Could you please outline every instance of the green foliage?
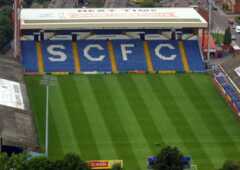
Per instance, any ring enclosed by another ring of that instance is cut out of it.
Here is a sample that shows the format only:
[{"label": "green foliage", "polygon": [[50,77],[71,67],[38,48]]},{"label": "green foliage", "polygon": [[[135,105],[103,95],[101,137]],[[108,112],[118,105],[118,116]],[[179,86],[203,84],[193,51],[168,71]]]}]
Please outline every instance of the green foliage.
[{"label": "green foliage", "polygon": [[223,43],[226,45],[230,45],[232,41],[232,35],[230,27],[228,27],[225,31]]},{"label": "green foliage", "polygon": [[183,170],[183,167],[181,163],[181,159],[183,156],[183,154],[177,149],[179,148],[173,147],[168,146],[164,148],[163,148],[159,154],[157,156],[157,160],[154,166],[154,170]]},{"label": "green foliage", "polygon": [[223,2],[222,9],[225,11],[229,11],[229,7],[228,4],[224,3]]},{"label": "green foliage", "polygon": [[6,170],[6,164],[8,160],[8,158],[7,154],[3,153],[1,154],[0,155],[0,170]]},{"label": "green foliage", "polygon": [[45,4],[50,2],[50,0],[25,0],[23,2],[23,6],[26,8],[32,7],[30,6],[34,3],[42,4]]},{"label": "green foliage", "polygon": [[49,160],[45,157],[38,157],[33,159],[32,159],[27,162],[26,170],[53,170],[54,168],[57,169],[54,167],[54,163]]},{"label": "green foliage", "polygon": [[68,169],[75,170],[87,170],[89,169],[86,163],[82,161],[78,155],[74,154],[70,154],[72,153],[65,155],[65,156],[62,162],[62,168],[63,166],[62,170],[70,170]]},{"label": "green foliage", "polygon": [[141,2],[140,6],[143,7],[154,7],[154,0],[143,0],[145,1]]},{"label": "green foliage", "polygon": [[233,161],[226,161],[223,166],[220,170],[240,170],[240,166],[239,162]]},{"label": "green foliage", "polygon": [[2,6],[6,6],[6,5],[10,6],[11,4],[11,0],[0,0],[0,8]]},{"label": "green foliage", "polygon": [[224,36],[224,34],[220,33],[212,33],[212,35],[214,39],[218,46],[221,46],[223,42]]},{"label": "green foliage", "polygon": [[6,6],[2,8],[0,15],[0,53],[4,47],[5,45],[6,47],[6,44],[10,42],[13,37],[13,33],[12,24],[10,18],[11,14],[11,10],[10,6]]},{"label": "green foliage", "polygon": [[4,153],[0,153],[0,170],[11,170],[9,169],[18,170],[90,170],[85,162],[81,160],[79,156],[74,154],[69,154],[65,155],[64,159],[55,161],[49,160],[48,158],[44,157],[38,157],[30,159],[29,160],[30,157],[26,154],[22,154],[12,155],[11,157],[7,156],[8,155]]},{"label": "green foliage", "polygon": [[21,170],[25,170],[26,168],[26,167],[28,156],[25,154],[11,155],[13,156],[9,157],[6,155],[8,154],[2,153],[0,155],[0,170],[7,170],[12,169]]}]

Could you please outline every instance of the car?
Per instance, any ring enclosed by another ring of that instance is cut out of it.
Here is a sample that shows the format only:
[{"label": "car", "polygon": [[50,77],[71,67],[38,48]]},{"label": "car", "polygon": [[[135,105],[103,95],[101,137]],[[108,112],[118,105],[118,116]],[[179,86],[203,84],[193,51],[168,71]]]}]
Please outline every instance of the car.
[{"label": "car", "polygon": [[240,33],[240,25],[237,25],[235,29],[236,32],[239,33]]}]

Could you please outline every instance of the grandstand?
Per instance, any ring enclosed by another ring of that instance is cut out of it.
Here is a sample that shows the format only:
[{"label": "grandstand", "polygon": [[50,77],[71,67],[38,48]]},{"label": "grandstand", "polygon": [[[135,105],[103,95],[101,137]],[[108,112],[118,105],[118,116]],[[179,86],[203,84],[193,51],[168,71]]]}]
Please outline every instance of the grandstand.
[{"label": "grandstand", "polygon": [[[193,29],[203,29],[207,26],[206,22],[194,9],[188,8],[179,8],[169,9],[165,8],[157,9],[146,8],[140,9],[123,9],[118,9],[53,9],[37,9],[39,10],[23,9],[21,12],[21,23],[22,39],[21,43],[22,61],[26,73],[37,73],[41,74],[46,73],[62,72],[75,73],[106,73],[129,72],[203,72],[205,69],[198,40],[198,36]],[[32,49],[31,53],[28,49]]]},{"label": "grandstand", "polygon": [[[175,75],[143,74],[147,73],[206,73],[206,69],[202,49],[206,44],[198,42],[208,23],[192,8],[148,8],[88,9],[22,9],[20,17],[21,40],[20,45],[21,53],[20,58],[24,71],[32,108],[35,115],[38,134],[38,144],[44,148],[44,128],[45,118],[43,113],[45,100],[45,89],[40,84],[43,74],[58,74],[55,86],[50,87],[49,122],[49,158],[58,159],[68,152],[76,152],[84,159],[88,160],[94,164],[104,164],[114,159],[123,162],[124,169],[131,170],[145,170],[147,157],[155,154],[158,149],[167,145],[173,145],[183,149],[184,153],[191,156],[193,161],[200,170],[207,170],[218,169],[226,158],[235,159],[239,157],[240,149],[236,142],[240,141],[239,127],[230,110],[217,93],[208,74],[179,74]],[[231,80],[222,78],[221,68],[214,71],[214,80],[224,80],[225,89],[232,93],[231,97],[236,101],[234,87],[228,85]],[[127,74],[114,74],[117,73],[138,73],[143,75]],[[69,73],[75,75],[64,75]]]},{"label": "grandstand", "polygon": [[240,117],[240,88],[239,90],[240,84],[240,76],[239,72],[240,64],[240,58],[237,56],[236,56],[232,58],[227,60],[227,61],[220,65],[216,66],[216,67],[214,70],[214,79],[217,86],[224,97],[238,117]]}]

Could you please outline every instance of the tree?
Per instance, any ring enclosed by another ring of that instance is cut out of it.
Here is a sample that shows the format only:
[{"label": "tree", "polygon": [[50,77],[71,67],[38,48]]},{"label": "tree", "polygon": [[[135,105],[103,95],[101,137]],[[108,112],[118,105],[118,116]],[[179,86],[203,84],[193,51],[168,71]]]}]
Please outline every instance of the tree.
[{"label": "tree", "polygon": [[239,162],[233,161],[226,161],[221,169],[218,170],[240,170],[240,166]]},{"label": "tree", "polygon": [[143,7],[153,7],[154,5],[154,0],[143,0],[145,1],[141,2],[140,6]]},{"label": "tree", "polygon": [[0,0],[0,7],[3,6],[7,5],[11,5],[11,0]]},{"label": "tree", "polygon": [[230,27],[228,27],[225,31],[223,43],[225,44],[223,45],[230,45],[232,41],[232,35]]},{"label": "tree", "polygon": [[26,170],[27,165],[25,164],[27,164],[28,156],[28,155],[24,153],[22,154],[14,154],[9,157],[8,158],[6,163],[5,161],[5,169],[8,170],[14,169],[19,170]]},{"label": "tree", "polygon": [[31,159],[27,162],[27,166],[26,170],[53,170],[54,168],[54,163],[46,158],[47,157],[38,157]]},{"label": "tree", "polygon": [[0,170],[50,170],[89,170],[89,168],[86,162],[82,160],[81,160],[79,156],[75,154],[69,154],[65,155],[64,159],[59,160],[55,161],[49,159],[45,157],[39,157],[31,158],[28,154],[22,153],[24,154],[19,154],[8,156],[8,155],[4,153],[0,153]]},{"label": "tree", "polygon": [[0,50],[1,52],[3,48],[10,42],[13,37],[13,32],[12,25],[10,19],[11,10],[10,7],[4,7],[1,12],[0,15]]},{"label": "tree", "polygon": [[60,169],[65,170],[70,170],[68,169],[75,170],[89,170],[89,168],[86,162],[82,161],[78,155],[70,153],[70,154],[65,155],[65,156],[62,162],[58,162],[59,165],[57,166],[61,165],[63,167]]},{"label": "tree", "polygon": [[157,155],[157,159],[153,166],[153,169],[156,170],[183,170],[183,166],[181,162],[182,157],[183,159],[183,154],[177,149],[179,148],[173,147],[168,146],[164,148],[163,148],[159,154]]},{"label": "tree", "polygon": [[8,157],[6,153],[2,153],[1,155],[0,153],[0,170],[5,170],[6,169],[6,165],[8,161]]}]

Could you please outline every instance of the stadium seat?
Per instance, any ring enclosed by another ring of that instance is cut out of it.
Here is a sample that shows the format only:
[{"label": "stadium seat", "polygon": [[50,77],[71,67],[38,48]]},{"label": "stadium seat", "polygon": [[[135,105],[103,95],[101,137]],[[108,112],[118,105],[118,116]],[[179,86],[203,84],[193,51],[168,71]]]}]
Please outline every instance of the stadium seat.
[{"label": "stadium seat", "polygon": [[240,111],[240,101],[239,101],[235,103],[237,104],[236,105],[239,111]]},{"label": "stadium seat", "polygon": [[155,40],[157,41],[151,40],[153,41],[148,41],[149,45],[150,52],[152,59],[154,70],[159,71],[172,71],[174,70],[183,72],[184,70],[182,63],[178,45],[178,41],[172,40]]},{"label": "stadium seat", "polygon": [[236,107],[238,112],[240,112],[240,98],[236,90],[228,80],[225,74],[219,70],[215,70],[217,71],[214,71],[214,74],[216,79],[223,88],[228,96],[231,98],[231,102],[235,104]]},{"label": "stadium seat", "polygon": [[77,42],[78,46],[78,50],[80,57],[81,72],[112,72],[112,69],[109,57],[109,54],[107,46],[107,41],[101,40],[82,40]]},{"label": "stadium seat", "polygon": [[[26,72],[38,72],[38,66],[37,53],[34,41],[21,41],[21,57],[22,55],[21,61],[24,67]],[[29,50],[30,49],[32,50]]]},{"label": "stadium seat", "polygon": [[191,71],[197,72],[201,72],[205,70],[204,65],[200,51],[199,44],[198,46],[198,41],[196,40],[186,40],[188,41],[184,41],[184,44],[186,51],[188,61]]},{"label": "stadium seat", "polygon": [[50,40],[47,40],[40,43],[42,44],[42,48],[43,58],[45,68],[45,72],[74,72],[74,63],[72,50],[71,41]]},{"label": "stadium seat", "polygon": [[112,41],[114,49],[115,56],[118,69],[120,72],[135,71],[146,71],[147,69],[146,59],[144,55],[143,42],[144,41],[138,40],[114,40],[116,41]]},{"label": "stadium seat", "polygon": [[[78,51],[78,56],[77,56],[75,52],[73,57],[73,52],[72,41],[68,40],[46,40],[41,42],[42,57],[37,57],[37,50],[34,41],[22,41],[22,62],[27,72],[38,72],[39,63],[43,63],[40,68],[43,68],[43,72],[74,72],[78,69],[82,72],[111,72],[117,67],[118,72],[139,71],[148,71],[144,47],[144,42],[141,40],[115,40],[111,41],[113,49],[112,51],[107,40],[82,40],[77,42]],[[175,40],[151,40],[147,41],[151,58],[150,64],[151,63],[154,71],[179,71],[183,73],[184,69],[179,48],[179,41]],[[184,41],[188,61],[191,71],[204,71],[204,67],[197,41],[195,40]],[[75,58],[79,57],[79,61]],[[81,64],[78,66],[78,61]],[[115,61],[113,63],[113,56]]]}]

